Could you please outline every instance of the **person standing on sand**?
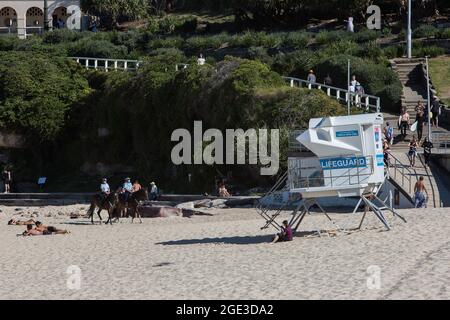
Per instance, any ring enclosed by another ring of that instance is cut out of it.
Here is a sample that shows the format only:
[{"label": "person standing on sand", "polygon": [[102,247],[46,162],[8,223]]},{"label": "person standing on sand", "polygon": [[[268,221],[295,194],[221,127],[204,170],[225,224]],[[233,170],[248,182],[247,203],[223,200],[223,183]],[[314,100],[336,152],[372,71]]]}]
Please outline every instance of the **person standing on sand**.
[{"label": "person standing on sand", "polygon": [[414,195],[415,201],[415,208],[426,208],[427,204],[428,194],[427,190],[424,184],[424,178],[422,175],[416,183],[414,189],[415,197]]},{"label": "person standing on sand", "polygon": [[155,183],[156,182],[151,182],[150,195],[150,200],[152,201],[156,201],[158,197],[158,189]]},{"label": "person standing on sand", "polygon": [[9,193],[11,192],[11,188],[12,178],[11,173],[6,167],[3,172],[2,177],[4,184],[4,193]]},{"label": "person standing on sand", "polygon": [[283,242],[292,241],[293,239],[293,233],[292,229],[289,224],[287,220],[285,220],[284,222],[283,220],[283,225],[281,233],[278,233],[274,238],[272,242],[274,243],[279,242]]}]

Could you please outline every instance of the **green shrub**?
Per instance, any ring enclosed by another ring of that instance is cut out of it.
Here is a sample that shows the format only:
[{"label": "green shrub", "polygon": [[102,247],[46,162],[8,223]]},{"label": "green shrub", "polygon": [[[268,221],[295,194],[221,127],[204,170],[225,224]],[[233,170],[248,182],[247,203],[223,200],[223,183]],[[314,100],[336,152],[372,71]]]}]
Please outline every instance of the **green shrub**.
[{"label": "green shrub", "polygon": [[188,17],[186,17],[183,22],[177,25],[175,29],[176,32],[185,33],[192,33],[196,31],[198,25],[198,21],[196,17],[190,16]]},{"label": "green shrub", "polygon": [[69,55],[74,56],[86,57],[109,58],[128,58],[128,51],[127,47],[123,46],[117,46],[108,41],[104,40],[96,40],[89,38],[85,39],[82,39],[70,45],[68,49]]},{"label": "green shrub", "polygon": [[365,29],[367,30],[360,31],[356,33],[354,33],[353,37],[352,37],[355,42],[360,43],[364,43],[373,41],[377,39],[380,35],[377,31],[373,30],[371,30]]},{"label": "green shrub", "polygon": [[255,47],[259,47],[272,48],[277,47],[281,45],[283,41],[281,34],[268,34],[264,32],[245,32],[244,34],[233,37],[231,41],[231,45],[235,46],[250,47],[254,46]]},{"label": "green shrub", "polygon": [[274,57],[274,61],[271,67],[275,71],[282,75],[287,76],[293,76],[301,78],[305,78],[308,72],[315,64],[317,59],[317,55],[313,51],[307,50],[301,50],[288,53],[279,53]]},{"label": "green shrub", "polygon": [[283,41],[283,45],[289,47],[296,49],[305,49],[309,42],[309,37],[307,33],[303,32],[288,32],[284,37]]},{"label": "green shrub", "polygon": [[84,35],[78,31],[66,29],[57,29],[50,32],[48,32],[44,33],[43,38],[43,42],[49,44],[69,43],[75,41],[76,41],[83,37]]},{"label": "green shrub", "polygon": [[199,36],[195,36],[187,39],[185,43],[187,49],[197,53],[202,52],[208,49],[218,49],[221,45],[221,39],[218,37],[209,37]]},{"label": "green shrub", "polygon": [[181,37],[177,36],[171,36],[173,37],[161,38],[155,38],[148,42],[147,47],[147,51],[156,50],[154,49],[163,48],[182,48],[184,44],[184,40]]},{"label": "green shrub", "polygon": [[44,55],[34,52],[0,52],[0,100],[0,126],[8,130],[19,130],[19,132],[24,133],[35,142],[42,142],[56,139],[65,124],[66,118],[71,105],[89,93],[87,81],[79,74],[75,65],[65,58]]},{"label": "green shrub", "polygon": [[437,38],[442,39],[450,39],[450,28],[445,28],[440,30],[439,30],[436,35]]},{"label": "green shrub", "polygon": [[347,39],[343,39],[341,40],[335,41],[330,43],[326,46],[325,46],[320,50],[318,54],[322,57],[329,57],[341,54],[346,54],[351,55],[355,54],[358,48],[358,46],[354,41]]},{"label": "green shrub", "polygon": [[383,57],[383,51],[377,43],[376,41],[370,41],[359,46],[356,51],[356,55],[363,58],[367,58],[373,61],[381,62],[381,61]]},{"label": "green shrub", "polygon": [[436,33],[437,35],[438,30],[437,28],[431,25],[427,24],[423,25],[421,25],[416,29],[413,32],[413,38],[430,38],[435,36]]},{"label": "green shrub", "polygon": [[441,47],[435,46],[413,46],[412,54],[416,57],[423,57],[427,56],[430,57],[434,57],[445,54],[445,49]]},{"label": "green shrub", "polygon": [[344,31],[320,31],[316,36],[316,41],[319,45],[323,45],[330,44],[337,41],[343,40],[347,40],[352,38],[352,33]]},{"label": "green shrub", "polygon": [[405,47],[404,46],[396,45],[392,45],[394,46],[389,46],[382,49],[383,54],[386,58],[391,59],[397,58],[403,56],[405,49]]}]

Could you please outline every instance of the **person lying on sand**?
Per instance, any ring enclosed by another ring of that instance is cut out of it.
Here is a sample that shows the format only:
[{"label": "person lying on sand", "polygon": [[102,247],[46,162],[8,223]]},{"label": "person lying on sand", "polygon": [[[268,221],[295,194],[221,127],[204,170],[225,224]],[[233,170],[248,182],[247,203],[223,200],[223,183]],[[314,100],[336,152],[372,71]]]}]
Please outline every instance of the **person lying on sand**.
[{"label": "person lying on sand", "polygon": [[36,224],[36,230],[43,233],[43,235],[60,234],[68,234],[71,232],[67,230],[61,230],[56,228],[52,226],[46,226],[41,223],[42,222],[37,221]]},{"label": "person lying on sand", "polygon": [[35,223],[36,222],[32,219],[30,219],[26,221],[21,221],[14,218],[9,221],[8,220],[8,225],[17,225],[15,226],[30,225],[28,224],[34,225]]},{"label": "person lying on sand", "polygon": [[36,236],[43,235],[43,232],[36,229],[32,224],[28,224],[27,226],[27,230],[22,233],[23,236]]},{"label": "person lying on sand", "polygon": [[277,234],[274,238],[272,242],[272,243],[281,242],[292,241],[293,239],[293,232],[287,220],[286,219],[283,223],[282,232]]}]

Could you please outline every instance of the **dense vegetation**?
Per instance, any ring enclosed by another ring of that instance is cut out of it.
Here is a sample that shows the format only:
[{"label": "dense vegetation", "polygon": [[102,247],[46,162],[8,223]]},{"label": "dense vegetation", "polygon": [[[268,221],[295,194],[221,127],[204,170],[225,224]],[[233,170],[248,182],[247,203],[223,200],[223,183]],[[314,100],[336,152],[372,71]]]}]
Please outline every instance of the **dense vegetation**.
[{"label": "dense vegetation", "polygon": [[[226,2],[192,1],[129,1],[122,10],[123,1],[84,1],[88,11],[101,16],[111,28],[119,21],[150,16],[146,27],[139,29],[93,33],[58,30],[24,40],[0,36],[0,126],[3,131],[18,132],[27,136],[28,147],[13,155],[15,177],[34,180],[41,173],[53,179],[57,176],[73,178],[81,170],[100,175],[104,166],[107,172],[122,173],[130,167],[134,175],[146,181],[159,179],[166,191],[211,191],[216,176],[232,171],[234,180],[243,187],[252,187],[260,183],[259,168],[252,166],[233,167],[219,166],[172,166],[169,156],[173,145],[170,141],[172,130],[179,128],[191,129],[195,120],[203,120],[204,128],[279,128],[281,133],[282,166],[286,165],[288,131],[292,129],[305,127],[311,117],[345,113],[345,108],[321,92],[287,87],[281,76],[305,78],[310,69],[314,69],[320,83],[329,74],[335,87],[347,87],[347,60],[352,60],[352,70],[367,92],[381,97],[383,109],[398,110],[401,94],[401,85],[396,75],[389,68],[389,59],[402,56],[406,48],[397,39],[403,39],[404,34],[394,34],[387,26],[381,31],[371,31],[360,28],[355,34],[342,31],[248,31],[237,33],[199,31],[197,17],[189,15],[176,16],[160,14],[165,10],[169,11],[182,5],[186,8],[195,9],[202,4],[211,9],[218,9]],[[68,60],[68,56],[122,58],[143,60],[142,68],[136,73],[104,73],[85,70]],[[415,38],[448,38],[448,29],[438,29],[431,25],[422,25],[415,30]],[[444,49],[417,41],[413,53],[418,56],[442,54]],[[260,10],[261,1],[247,2],[232,1],[232,10]],[[207,57],[206,66],[197,66],[196,59],[201,52]],[[191,67],[176,73],[175,63],[188,63]],[[297,1],[300,12],[307,3],[310,11],[314,2]],[[293,26],[281,25],[279,29],[288,29]],[[277,24],[279,17],[274,17],[271,23]],[[354,1],[355,5],[372,1]],[[254,22],[246,22],[259,30]],[[193,182],[186,181],[189,173]],[[275,6],[282,2],[271,1]],[[334,1],[324,1],[326,6]],[[245,18],[238,23],[243,26]],[[271,6],[265,14],[270,14]]]}]

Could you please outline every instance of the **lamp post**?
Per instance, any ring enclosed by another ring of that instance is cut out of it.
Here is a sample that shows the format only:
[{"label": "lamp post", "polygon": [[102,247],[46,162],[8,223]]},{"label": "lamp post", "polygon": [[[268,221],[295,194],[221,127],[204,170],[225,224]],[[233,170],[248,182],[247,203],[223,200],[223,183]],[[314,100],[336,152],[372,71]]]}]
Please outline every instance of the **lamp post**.
[{"label": "lamp post", "polygon": [[48,11],[48,0],[44,0],[44,31],[48,31],[49,30],[49,26]]},{"label": "lamp post", "polygon": [[407,35],[407,58],[410,59],[412,58],[412,32],[411,21],[412,11],[411,0],[408,0],[408,16]]},{"label": "lamp post", "polygon": [[428,101],[427,105],[428,109],[428,117],[427,115],[428,121],[428,139],[431,143],[432,139],[431,124],[431,116],[430,118],[431,110],[431,105],[430,88],[429,69],[428,56],[425,57],[426,61],[426,69],[427,75],[426,73],[427,83],[427,97]]},{"label": "lamp post", "polygon": [[347,105],[348,111],[348,115],[352,114],[351,113],[351,89],[350,91],[351,83],[351,62],[349,58],[348,60],[348,73],[347,77],[348,83],[347,88],[348,92]]}]

